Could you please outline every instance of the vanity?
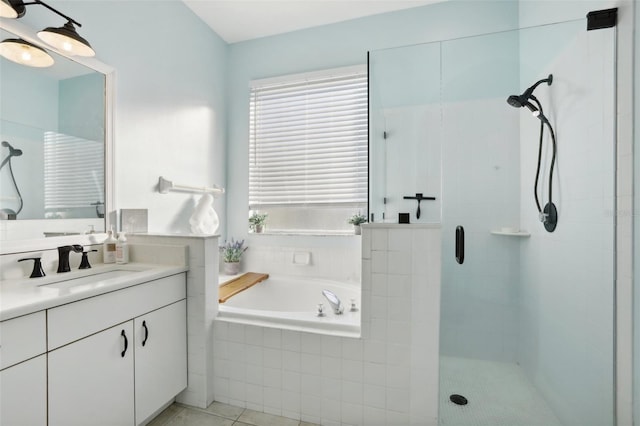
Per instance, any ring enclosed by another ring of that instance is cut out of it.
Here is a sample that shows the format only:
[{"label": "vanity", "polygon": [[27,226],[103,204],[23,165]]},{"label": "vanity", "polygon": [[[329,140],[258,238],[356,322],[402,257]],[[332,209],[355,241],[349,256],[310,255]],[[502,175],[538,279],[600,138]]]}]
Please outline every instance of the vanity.
[{"label": "vanity", "polygon": [[132,263],[125,265],[98,265],[91,269],[32,279],[4,280],[0,285],[0,424],[13,425],[137,425],[144,424],[187,387],[186,266]]},{"label": "vanity", "polygon": [[[55,60],[55,65],[44,70],[3,62],[0,78],[0,137],[10,145],[0,147],[2,158],[13,155],[12,177],[8,166],[1,169],[0,182],[9,184],[0,206],[0,425],[143,425],[173,400],[205,409],[213,400],[213,319],[217,314],[218,236],[128,235],[131,263],[124,265],[103,265],[101,248],[108,228],[119,230],[114,192],[114,99],[115,69],[94,58],[67,57],[64,52],[42,45],[33,29],[24,20],[1,19],[0,34],[5,38],[19,38],[45,49]],[[57,273],[57,246],[81,244],[90,253],[92,269],[79,271],[80,256],[72,255],[70,272]],[[47,277],[28,279],[32,266],[19,258],[40,257]],[[89,164],[84,175],[74,174],[70,185],[46,170],[76,171]],[[66,142],[70,156],[46,148]],[[80,191],[84,194],[80,202],[76,197]],[[71,187],[70,193],[60,188]]]}]

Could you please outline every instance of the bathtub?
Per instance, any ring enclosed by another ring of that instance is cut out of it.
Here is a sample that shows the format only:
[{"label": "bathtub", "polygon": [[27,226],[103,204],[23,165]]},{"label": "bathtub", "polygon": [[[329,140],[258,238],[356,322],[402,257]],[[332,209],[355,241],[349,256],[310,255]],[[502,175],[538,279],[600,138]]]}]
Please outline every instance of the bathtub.
[{"label": "bathtub", "polygon": [[[342,282],[323,279],[277,275],[270,274],[268,279],[230,298],[224,303],[219,304],[217,320],[268,327],[339,336],[360,337],[360,283]],[[343,315],[335,315],[328,302],[322,294],[323,289],[329,289],[339,297],[345,309]],[[324,317],[317,317],[317,307],[320,302],[324,307]],[[357,311],[351,311],[351,298],[355,300]],[[221,284],[231,277],[221,276],[220,280]]]}]

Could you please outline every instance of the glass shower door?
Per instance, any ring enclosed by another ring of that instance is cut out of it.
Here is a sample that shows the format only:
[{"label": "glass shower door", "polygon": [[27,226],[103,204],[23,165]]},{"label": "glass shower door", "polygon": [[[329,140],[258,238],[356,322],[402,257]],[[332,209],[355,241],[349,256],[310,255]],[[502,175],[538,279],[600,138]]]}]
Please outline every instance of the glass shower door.
[{"label": "glass shower door", "polygon": [[[442,211],[443,245],[440,356],[440,425],[588,425],[599,426],[613,424],[614,213],[615,137],[614,71],[615,29],[586,32],[586,22],[578,21],[443,42],[441,46],[442,70]],[[553,73],[553,84],[540,84],[534,91],[557,135],[557,152],[552,183],[550,179],[553,145],[547,126],[539,149],[541,121],[526,108],[513,108],[505,100]],[[540,163],[538,190],[542,205],[548,201],[550,184],[559,217],[555,232],[548,232],[539,220],[534,194],[539,151]],[[461,264],[455,261],[455,231],[461,225],[465,231],[465,261]]]}]

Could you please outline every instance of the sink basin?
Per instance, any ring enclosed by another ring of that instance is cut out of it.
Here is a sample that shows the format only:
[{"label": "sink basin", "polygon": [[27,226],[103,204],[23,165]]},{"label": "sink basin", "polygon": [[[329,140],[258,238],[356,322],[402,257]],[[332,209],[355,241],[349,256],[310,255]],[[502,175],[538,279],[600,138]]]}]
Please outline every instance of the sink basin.
[{"label": "sink basin", "polygon": [[112,271],[99,272],[94,274],[76,278],[72,278],[62,281],[46,284],[40,285],[48,288],[63,289],[70,289],[79,286],[89,284],[97,284],[105,280],[126,276],[137,273],[139,271],[131,270],[110,270]]}]

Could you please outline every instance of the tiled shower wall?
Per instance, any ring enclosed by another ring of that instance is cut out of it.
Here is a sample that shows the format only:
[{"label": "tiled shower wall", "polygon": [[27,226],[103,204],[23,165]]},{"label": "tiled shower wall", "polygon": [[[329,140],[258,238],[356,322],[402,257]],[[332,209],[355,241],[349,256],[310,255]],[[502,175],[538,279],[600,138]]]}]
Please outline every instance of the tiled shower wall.
[{"label": "tiled shower wall", "polygon": [[215,400],[264,412],[327,425],[371,425],[396,424],[437,425],[438,387],[438,353],[441,231],[439,225],[398,225],[376,224],[363,226],[362,248],[362,338],[349,338],[214,321],[214,386]]}]

